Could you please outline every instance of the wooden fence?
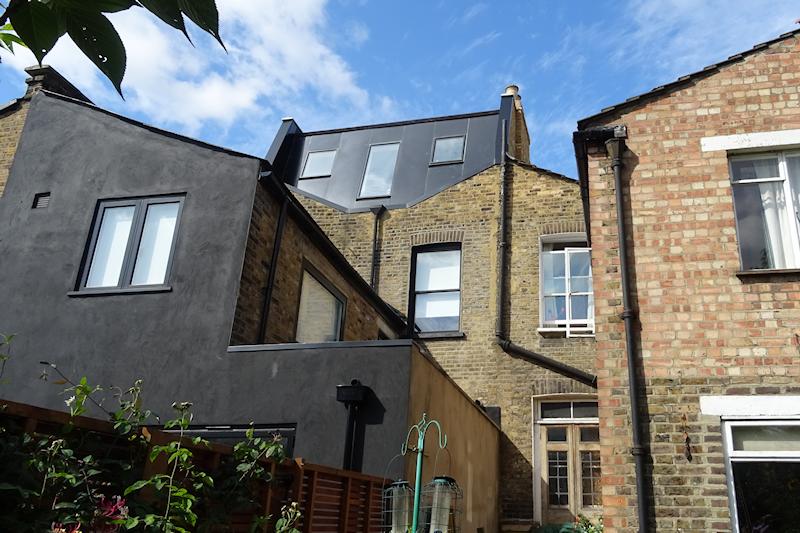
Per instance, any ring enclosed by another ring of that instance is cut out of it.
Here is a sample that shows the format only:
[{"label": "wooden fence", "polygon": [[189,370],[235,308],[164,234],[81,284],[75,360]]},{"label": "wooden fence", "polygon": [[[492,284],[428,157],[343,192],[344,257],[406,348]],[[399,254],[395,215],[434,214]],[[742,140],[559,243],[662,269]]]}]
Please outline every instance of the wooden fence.
[{"label": "wooden fence", "polygon": [[[278,515],[282,506],[290,502],[298,502],[302,515],[302,521],[298,528],[305,533],[378,533],[382,531],[382,494],[385,483],[392,481],[373,476],[304,462],[300,457],[279,464],[272,461],[264,461],[272,473],[273,481],[264,485],[259,496],[263,498],[265,514]],[[51,435],[59,434],[62,427],[69,422],[77,428],[107,437],[113,436],[114,432],[111,423],[88,417],[71,417],[66,413],[0,399],[0,418],[13,418],[21,422],[25,432],[30,434]],[[232,453],[232,447],[212,443],[208,446],[195,446],[188,439],[184,439],[185,446],[192,449],[197,465],[212,470],[219,465],[223,457]],[[252,512],[231,516],[231,531],[248,531],[253,516]],[[175,439],[176,435],[149,428],[152,444],[163,444]],[[154,473],[152,465],[146,469],[145,476]]]}]

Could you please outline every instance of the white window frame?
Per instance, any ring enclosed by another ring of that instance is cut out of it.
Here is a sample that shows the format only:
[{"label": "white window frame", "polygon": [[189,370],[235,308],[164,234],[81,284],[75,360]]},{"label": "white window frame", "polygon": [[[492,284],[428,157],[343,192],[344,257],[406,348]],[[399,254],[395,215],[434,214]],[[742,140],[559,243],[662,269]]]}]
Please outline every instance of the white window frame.
[{"label": "white window frame", "polygon": [[[739,250],[740,267],[745,270],[743,262],[742,243],[740,236],[738,213],[736,212],[734,188],[741,185],[749,185],[762,183],[783,182],[783,191],[790,217],[794,215],[795,224],[791,224],[789,229],[793,244],[793,254],[798,264],[774,269],[779,270],[796,269],[800,268],[800,205],[796,205],[793,197],[786,159],[787,156],[791,157],[800,156],[800,151],[796,150],[763,152],[729,155],[728,159],[729,177],[732,189],[732,201],[734,205],[734,218],[736,226],[738,251]],[[750,179],[735,181],[732,166],[732,161],[743,160],[773,159],[778,157],[778,164],[779,176],[770,178]],[[745,269],[749,272],[756,271],[760,269]]]},{"label": "white window frame", "polygon": [[541,405],[545,403],[584,402],[598,402],[598,395],[586,393],[568,393],[560,394],[535,395],[531,397],[532,421],[532,445],[531,452],[534,459],[533,470],[533,499],[534,519],[540,523],[543,518],[542,498],[543,498],[541,483],[542,475],[542,451],[540,447],[542,442],[542,428],[551,425],[574,425],[578,426],[595,425],[599,426],[599,417],[569,418],[552,418],[542,419],[541,414]]},{"label": "white window frame", "polygon": [[[565,258],[565,292],[548,296],[564,296],[566,301],[566,319],[546,322],[544,318],[545,300],[544,288],[544,270],[542,266],[542,257],[544,253],[562,253],[566,256],[571,252],[588,252],[590,256],[590,277],[593,281],[593,275],[591,267],[591,247],[575,247],[557,251],[544,251],[544,245],[562,242],[586,241],[586,235],[582,233],[563,233],[557,234],[541,235],[539,239],[539,323],[538,332],[543,333],[564,333],[567,338],[574,337],[594,337],[595,323],[593,285],[591,291],[570,292],[570,273],[569,256]],[[591,315],[586,322],[587,326],[573,326],[572,324],[585,321],[571,320],[571,296],[580,296],[589,295]]]},{"label": "white window frame", "polygon": [[[312,150],[307,153],[305,158],[299,179],[301,180],[331,177],[333,167],[337,153],[337,149],[323,149],[321,150]],[[310,158],[315,154],[325,153],[329,153],[333,152],[333,158],[331,162],[331,168],[328,173],[320,174],[306,174],[306,169]]]},{"label": "white window frame", "polygon": [[776,462],[800,462],[800,451],[789,452],[773,451],[733,451],[733,428],[744,426],[800,426],[800,417],[791,417],[773,418],[769,417],[749,418],[745,420],[739,419],[726,420],[723,416],[722,423],[722,432],[725,460],[726,480],[728,488],[729,504],[732,532],[739,533],[738,509],[736,503],[736,490],[733,478],[733,463],[740,462],[761,462],[765,461]]}]

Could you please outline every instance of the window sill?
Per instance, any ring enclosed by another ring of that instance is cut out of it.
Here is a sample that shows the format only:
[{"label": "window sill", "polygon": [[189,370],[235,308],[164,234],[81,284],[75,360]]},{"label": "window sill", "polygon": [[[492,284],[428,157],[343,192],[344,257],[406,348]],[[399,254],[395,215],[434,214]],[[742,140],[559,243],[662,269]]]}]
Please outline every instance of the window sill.
[{"label": "window sill", "polygon": [[87,289],[76,291],[71,291],[67,293],[67,297],[82,297],[105,296],[115,295],[138,294],[172,292],[172,287],[168,285],[152,285],[150,286],[120,288],[109,288]]},{"label": "window sill", "polygon": [[356,201],[360,201],[373,200],[390,198],[392,194],[388,194],[386,195],[368,196],[358,197],[357,196]]},{"label": "window sill", "polygon": [[463,159],[461,160],[453,160],[447,161],[431,162],[429,163],[429,167],[443,166],[450,165],[463,164]]},{"label": "window sill", "polygon": [[765,277],[786,277],[795,278],[800,277],[800,269],[753,269],[755,270],[737,271],[735,275],[741,279],[755,279]]},{"label": "window sill", "polygon": [[536,330],[543,338],[594,338],[595,334],[593,330],[580,331],[575,329],[571,330],[571,335],[567,336],[567,332],[565,328],[555,328],[541,327]]},{"label": "window sill", "polygon": [[307,180],[311,180],[323,178],[330,178],[332,174],[326,174],[326,175],[306,176],[302,176],[297,179],[300,181]]},{"label": "window sill", "polygon": [[423,332],[415,334],[415,338],[427,340],[451,340],[466,339],[465,333],[460,331],[451,331],[447,332]]}]

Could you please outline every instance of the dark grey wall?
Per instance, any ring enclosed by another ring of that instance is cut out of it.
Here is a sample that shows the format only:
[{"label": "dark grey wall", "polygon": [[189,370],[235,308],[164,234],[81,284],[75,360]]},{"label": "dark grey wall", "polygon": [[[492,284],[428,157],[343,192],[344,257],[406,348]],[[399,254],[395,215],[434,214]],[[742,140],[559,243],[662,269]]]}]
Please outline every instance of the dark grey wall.
[{"label": "dark grey wall", "polygon": [[[364,434],[363,472],[383,477],[392,458],[399,452],[406,435],[411,355],[411,340],[394,341],[346,342],[308,348],[300,345],[278,345],[271,347],[252,347],[253,351],[246,351],[249,347],[232,347],[227,367],[231,382],[238,388],[236,398],[229,396],[232,403],[224,407],[208,406],[211,422],[228,419],[245,424],[253,420],[264,423],[297,423],[295,455],[313,463],[340,467],[343,459],[347,412],[344,405],[336,401],[336,385],[350,383],[353,378],[374,390],[374,396],[362,410]],[[389,476],[395,478],[403,471],[403,460],[397,460],[392,465]],[[224,390],[215,395],[224,398]]]},{"label": "dark grey wall", "polygon": [[[175,399],[194,399],[220,377],[211,371],[225,355],[231,328],[255,187],[260,162],[159,133],[83,105],[40,93],[33,99],[5,192],[0,203],[0,332],[16,334],[11,360],[6,364],[6,383],[0,384],[0,397],[50,407],[63,407],[63,397],[57,394],[58,387],[38,381],[40,359],[56,362],[71,377],[87,376],[94,384],[125,386],[141,376],[152,404],[164,412]],[[172,292],[78,297],[67,296],[75,287],[97,200],[165,193],[185,193],[170,279]],[[49,208],[31,210],[34,193],[51,192]]]},{"label": "dark grey wall", "polygon": [[[390,208],[412,205],[482,171],[496,163],[499,111],[460,118],[446,118],[358,129],[287,136],[285,142],[292,144],[285,168],[278,170],[284,180],[300,189],[346,210],[366,210],[371,207],[384,205]],[[389,198],[358,200],[371,143],[400,142],[391,194]],[[430,166],[434,138],[464,135],[466,143],[463,163]],[[328,150],[337,149],[331,177],[299,179],[307,154],[311,151]]]}]

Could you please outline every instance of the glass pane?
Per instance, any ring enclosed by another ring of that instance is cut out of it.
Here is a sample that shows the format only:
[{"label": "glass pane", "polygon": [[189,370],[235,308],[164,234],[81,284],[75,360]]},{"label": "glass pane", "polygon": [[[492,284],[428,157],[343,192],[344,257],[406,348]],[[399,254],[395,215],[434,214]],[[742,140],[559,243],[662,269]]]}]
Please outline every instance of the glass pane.
[{"label": "glass pane", "polygon": [[459,289],[460,285],[460,250],[453,250],[449,251],[429,252],[416,254],[416,273],[415,290],[419,291]]},{"label": "glass pane", "polygon": [[587,321],[590,317],[589,309],[590,299],[589,295],[580,295],[578,296],[571,296],[571,320],[576,321]]},{"label": "glass pane", "polygon": [[332,167],[336,152],[335,150],[328,151],[312,152],[308,154],[302,174],[302,177],[312,177],[327,176],[331,175]]},{"label": "glass pane", "polygon": [[580,442],[599,442],[599,427],[580,427]]},{"label": "glass pane", "polygon": [[733,449],[737,451],[800,451],[800,425],[794,426],[776,426],[732,426]]},{"label": "glass pane", "polygon": [[132,279],[131,285],[146,285],[163,284],[165,281],[180,204],[174,203],[152,204],[148,206]]},{"label": "glass pane", "polygon": [[783,532],[797,532],[800,520],[800,462],[733,462],[732,466],[739,528],[740,533]]},{"label": "glass pane", "polygon": [[579,252],[573,251],[569,252],[570,260],[570,277],[583,276],[590,276],[590,254],[588,251],[584,252],[583,251]]},{"label": "glass pane", "polygon": [[567,442],[567,427],[547,427],[547,442]]},{"label": "glass pane", "polygon": [[601,476],[600,455],[599,451],[581,451],[581,484],[582,502],[583,506],[593,506],[601,504],[600,480]]},{"label": "glass pane", "polygon": [[365,175],[359,197],[386,196],[390,194],[396,159],[399,148],[399,143],[393,144],[375,145],[370,148]]},{"label": "glass pane", "polygon": [[103,210],[102,218],[86,283],[86,287],[117,287],[120,282],[120,277],[130,233],[135,210],[134,206],[107,208]]},{"label": "glass pane", "polygon": [[339,300],[315,278],[309,272],[304,272],[302,284],[297,328],[296,341],[303,343],[328,342],[340,340],[340,333],[343,310],[343,303]]},{"label": "glass pane", "polygon": [[797,221],[800,222],[800,156],[796,156],[792,157],[786,157],[787,167],[791,191],[791,201]]},{"label": "glass pane", "polygon": [[415,324],[419,331],[423,332],[438,331],[457,331],[459,326],[460,292],[455,291],[436,293],[420,294],[416,295],[415,315]]},{"label": "glass pane", "polygon": [[574,293],[577,292],[592,292],[592,277],[571,277],[570,284],[570,292]]},{"label": "glass pane", "polygon": [[548,451],[548,492],[550,505],[568,505],[569,501],[568,494],[568,464],[566,451]]},{"label": "glass pane", "polygon": [[594,418],[598,417],[598,406],[597,402],[573,402],[573,416],[576,418]]},{"label": "glass pane", "polygon": [[463,159],[464,137],[452,137],[448,138],[436,139],[434,149],[433,162],[459,161]]},{"label": "glass pane", "polygon": [[565,274],[564,253],[556,253],[542,252],[541,256],[543,288],[544,294],[547,295],[566,292]]},{"label": "glass pane", "polygon": [[541,404],[541,418],[571,418],[572,415],[571,410],[571,402],[546,402]]},{"label": "glass pane", "polygon": [[566,300],[564,296],[546,296],[544,299],[544,322],[546,323],[561,320],[566,320]]},{"label": "glass pane", "polygon": [[732,181],[771,178],[779,177],[779,169],[778,158],[764,158],[760,159],[747,160],[739,159],[735,159],[731,161]]},{"label": "glass pane", "polygon": [[739,232],[738,236],[742,255],[743,269],[788,268],[796,266],[793,250],[795,244],[792,239],[789,225],[795,223],[788,210],[782,182],[768,182],[757,184],[734,186],[734,200]]}]

